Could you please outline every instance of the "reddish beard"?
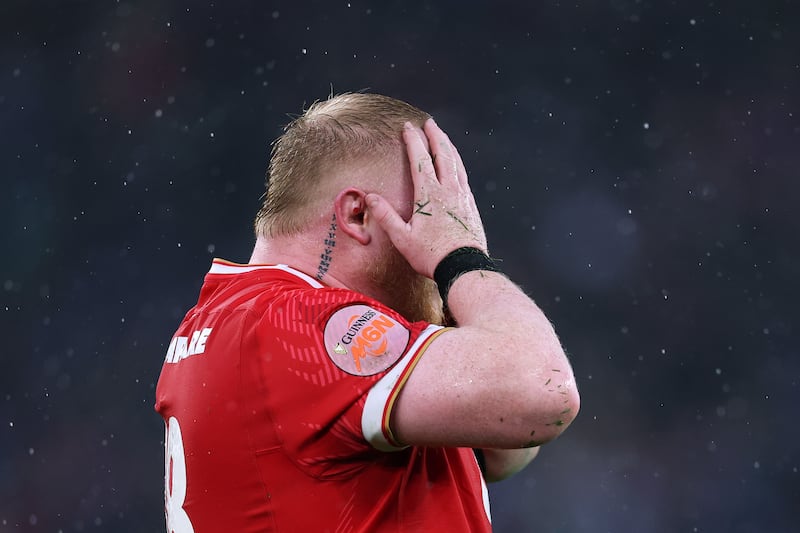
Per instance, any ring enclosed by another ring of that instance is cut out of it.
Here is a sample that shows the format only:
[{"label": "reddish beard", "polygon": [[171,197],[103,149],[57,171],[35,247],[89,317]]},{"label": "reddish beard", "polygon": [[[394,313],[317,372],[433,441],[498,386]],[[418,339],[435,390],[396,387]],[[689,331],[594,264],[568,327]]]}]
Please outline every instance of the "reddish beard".
[{"label": "reddish beard", "polygon": [[371,280],[385,292],[387,299],[384,303],[410,321],[422,321],[440,325],[444,323],[444,318],[441,299],[434,281],[417,273],[395,247],[390,245],[368,268]]}]

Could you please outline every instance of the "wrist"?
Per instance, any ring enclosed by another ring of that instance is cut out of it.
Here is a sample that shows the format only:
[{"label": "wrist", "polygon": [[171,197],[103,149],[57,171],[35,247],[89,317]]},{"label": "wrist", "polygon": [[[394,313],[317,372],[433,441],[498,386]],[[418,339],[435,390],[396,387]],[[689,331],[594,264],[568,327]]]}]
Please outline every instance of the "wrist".
[{"label": "wrist", "polygon": [[448,293],[453,283],[461,276],[466,273],[478,270],[500,272],[497,262],[480,249],[471,247],[462,247],[451,252],[441,260],[435,269],[433,278],[437,285],[445,310],[448,308]]}]

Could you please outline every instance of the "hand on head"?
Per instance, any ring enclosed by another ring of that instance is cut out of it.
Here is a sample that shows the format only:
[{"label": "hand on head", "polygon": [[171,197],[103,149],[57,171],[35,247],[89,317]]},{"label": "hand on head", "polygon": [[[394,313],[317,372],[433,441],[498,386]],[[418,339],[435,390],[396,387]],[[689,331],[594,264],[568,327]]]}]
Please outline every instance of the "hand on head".
[{"label": "hand on head", "polygon": [[[368,209],[395,246],[417,272],[430,278],[439,262],[450,252],[461,247],[475,247],[487,253],[487,246],[484,228],[473,196],[468,183],[467,174],[462,159],[448,137],[430,118],[425,124],[423,132],[406,122],[403,137],[407,150],[414,190],[414,204],[410,220],[404,220],[385,198],[377,194],[369,194],[366,198]],[[423,134],[427,137],[430,148],[430,154],[425,145]]]}]

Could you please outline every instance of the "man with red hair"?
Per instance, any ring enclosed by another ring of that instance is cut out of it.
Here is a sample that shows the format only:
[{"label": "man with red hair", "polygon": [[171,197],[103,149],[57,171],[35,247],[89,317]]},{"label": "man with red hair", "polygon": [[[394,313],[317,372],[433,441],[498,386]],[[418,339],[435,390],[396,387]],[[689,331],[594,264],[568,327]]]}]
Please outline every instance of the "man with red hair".
[{"label": "man with red hair", "polygon": [[156,394],[158,411],[166,422],[165,486],[167,527],[169,532],[329,532],[491,531],[491,521],[485,482],[508,477],[528,464],[542,444],[556,438],[576,416],[580,403],[572,370],[552,326],[534,302],[503,274],[488,253],[484,230],[460,155],[430,115],[404,102],[376,94],[344,94],[316,103],[290,124],[273,146],[266,197],[256,220],[256,243],[248,265],[214,260],[195,307],[189,311],[169,345]]}]

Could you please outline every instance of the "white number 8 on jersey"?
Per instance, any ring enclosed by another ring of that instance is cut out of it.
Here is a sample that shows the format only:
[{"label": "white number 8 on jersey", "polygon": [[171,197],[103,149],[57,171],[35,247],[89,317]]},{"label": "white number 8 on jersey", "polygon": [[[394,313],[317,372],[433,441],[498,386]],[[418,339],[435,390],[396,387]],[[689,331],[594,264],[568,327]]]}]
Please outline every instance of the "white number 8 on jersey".
[{"label": "white number 8 on jersey", "polygon": [[184,447],[180,426],[176,417],[170,417],[166,426],[165,445],[165,506],[167,533],[195,533],[188,515],[183,507],[186,494],[187,483]]}]

